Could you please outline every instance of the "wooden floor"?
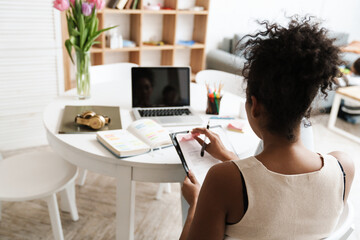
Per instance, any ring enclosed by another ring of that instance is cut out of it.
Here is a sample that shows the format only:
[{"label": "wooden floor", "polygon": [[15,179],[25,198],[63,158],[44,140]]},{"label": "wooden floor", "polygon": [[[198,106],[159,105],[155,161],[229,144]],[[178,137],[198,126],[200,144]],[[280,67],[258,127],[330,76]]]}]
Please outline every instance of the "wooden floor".
[{"label": "wooden floor", "polygon": [[[79,213],[79,219],[76,223],[72,221],[69,213],[61,212],[61,217],[63,228],[64,236],[66,240],[115,240],[115,179],[90,172],[89,173],[85,185],[80,187],[76,186],[77,200],[77,205]],[[156,200],[155,197],[159,184],[137,182],[136,187],[135,233],[135,240],[149,240],[153,239],[160,240],[178,239],[181,231],[180,190],[179,184],[171,184],[172,189],[172,193],[164,193],[161,200]],[[40,200],[11,203],[3,201],[2,218],[0,222],[0,240],[34,240],[40,239],[49,240],[53,238],[46,202]]]}]

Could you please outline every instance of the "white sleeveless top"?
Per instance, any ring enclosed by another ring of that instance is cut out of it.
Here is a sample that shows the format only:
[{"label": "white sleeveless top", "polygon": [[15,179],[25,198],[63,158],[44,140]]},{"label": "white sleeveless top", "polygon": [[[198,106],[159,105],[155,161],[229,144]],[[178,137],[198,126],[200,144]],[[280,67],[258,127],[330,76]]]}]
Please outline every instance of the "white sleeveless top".
[{"label": "white sleeveless top", "polygon": [[344,185],[343,174],[337,160],[332,156],[325,154],[323,167],[319,170],[314,172],[301,174],[289,175],[280,174],[269,170],[259,161],[254,157],[250,157],[246,159],[233,161],[238,167],[243,176],[245,182],[248,199],[248,208],[244,216],[238,223],[226,226],[225,235],[225,239],[257,240],[284,239],[309,240],[326,238],[333,231],[343,210],[343,197]]}]

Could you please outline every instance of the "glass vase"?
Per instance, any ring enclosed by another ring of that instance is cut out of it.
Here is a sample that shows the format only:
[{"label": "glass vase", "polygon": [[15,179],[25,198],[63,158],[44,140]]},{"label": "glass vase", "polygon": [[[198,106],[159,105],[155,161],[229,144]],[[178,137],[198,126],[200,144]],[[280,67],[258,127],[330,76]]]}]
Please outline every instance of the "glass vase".
[{"label": "glass vase", "polygon": [[90,68],[91,64],[90,57],[90,52],[75,51],[76,53],[76,79],[77,95],[79,99],[85,99],[90,98]]}]

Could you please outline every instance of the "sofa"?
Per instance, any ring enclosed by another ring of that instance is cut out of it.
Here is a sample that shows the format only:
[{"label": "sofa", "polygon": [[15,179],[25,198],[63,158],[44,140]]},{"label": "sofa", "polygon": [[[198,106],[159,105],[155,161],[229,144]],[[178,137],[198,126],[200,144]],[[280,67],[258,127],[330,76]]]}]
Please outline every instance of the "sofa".
[{"label": "sofa", "polygon": [[[241,54],[237,49],[238,43],[245,34],[239,33],[241,34],[235,34],[233,38],[224,38],[223,41],[219,44],[219,48],[211,50],[207,53],[206,60],[206,69],[213,69],[228,72],[235,74],[241,75],[241,71],[245,61]],[[314,108],[323,109],[327,111],[331,108],[333,100],[335,94],[335,90],[329,90],[327,99],[322,99],[318,101],[314,101]],[[341,32],[329,32],[329,38],[336,38],[334,44],[339,47],[347,45],[349,42],[349,34]],[[360,54],[346,52],[341,54],[341,58],[346,66],[351,66],[356,59],[360,58]]]}]

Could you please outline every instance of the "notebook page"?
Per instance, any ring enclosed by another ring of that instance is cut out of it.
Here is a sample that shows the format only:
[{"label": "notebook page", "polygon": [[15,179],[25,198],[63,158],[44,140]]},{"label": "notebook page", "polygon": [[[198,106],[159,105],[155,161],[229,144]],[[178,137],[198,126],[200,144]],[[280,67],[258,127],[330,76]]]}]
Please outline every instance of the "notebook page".
[{"label": "notebook page", "polygon": [[[192,138],[191,134],[177,134],[176,137],[187,164],[189,168],[194,174],[201,185],[202,185],[208,171],[212,166],[216,164],[221,163],[221,161],[216,159],[209,154],[205,151],[203,158],[200,155],[201,149],[201,145],[193,138]],[[217,133],[222,141],[225,147],[229,150],[234,152],[233,148],[226,135],[226,133],[221,127],[211,128],[210,130]],[[204,135],[200,136],[204,138]]]},{"label": "notebook page", "polygon": [[168,130],[163,127],[154,121],[150,119],[142,119],[135,121],[128,127],[128,131],[132,132],[134,135],[138,137],[146,143],[152,148],[160,146],[169,145],[171,144],[171,140],[169,136]]},{"label": "notebook page", "polygon": [[107,131],[101,131],[97,132],[97,137],[100,142],[111,151],[115,154],[122,157],[127,156],[139,154],[150,150],[150,147],[133,135],[125,130],[111,130]]}]

